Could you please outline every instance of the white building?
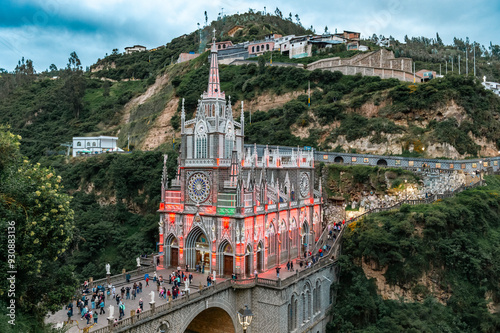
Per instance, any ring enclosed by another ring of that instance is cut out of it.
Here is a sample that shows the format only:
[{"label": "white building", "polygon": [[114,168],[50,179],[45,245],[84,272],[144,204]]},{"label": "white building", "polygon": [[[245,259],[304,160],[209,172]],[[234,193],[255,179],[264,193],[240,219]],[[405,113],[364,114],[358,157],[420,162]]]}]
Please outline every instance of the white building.
[{"label": "white building", "polygon": [[141,45],[135,45],[131,47],[125,47],[125,52],[126,54],[130,54],[136,52],[141,52],[146,51],[146,47]]},{"label": "white building", "polygon": [[494,82],[490,82],[486,81],[486,75],[485,77],[484,75],[482,84],[485,88],[485,89],[493,91],[497,96],[500,96],[500,83]]},{"label": "white building", "polygon": [[72,157],[80,155],[89,154],[101,154],[99,153],[122,151],[124,151],[117,147],[117,143],[118,137],[104,136],[99,136],[95,137],[73,137],[73,145],[72,143],[73,151]]}]

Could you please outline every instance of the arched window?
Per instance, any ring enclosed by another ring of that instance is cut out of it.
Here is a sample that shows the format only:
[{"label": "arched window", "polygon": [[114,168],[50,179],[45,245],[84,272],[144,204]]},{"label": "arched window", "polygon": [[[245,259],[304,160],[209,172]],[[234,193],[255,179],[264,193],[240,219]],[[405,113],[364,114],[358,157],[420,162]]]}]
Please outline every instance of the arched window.
[{"label": "arched window", "polygon": [[269,44],[266,44],[266,50],[269,50]]},{"label": "arched window", "polygon": [[81,147],[81,142],[77,142],[77,147]]},{"label": "arched window", "polygon": [[87,146],[90,147],[90,142],[87,142]]},{"label": "arched window", "polygon": [[207,136],[205,124],[199,122],[196,128],[195,141],[195,154],[196,158],[207,158],[208,154],[207,153]]},{"label": "arched window", "polygon": [[94,141],[92,144],[93,147],[96,147],[96,143]]},{"label": "arched window", "polygon": [[252,47],[252,53],[256,52],[255,51],[255,47],[253,45]]},{"label": "arched window", "polygon": [[280,235],[281,249],[282,251],[287,250],[288,246],[288,232],[286,226],[286,224],[284,220],[282,220],[279,227]]},{"label": "arched window", "polygon": [[235,138],[233,124],[229,122],[226,129],[225,142],[225,158],[231,158],[232,151],[234,146],[234,142]]},{"label": "arched window", "polygon": [[256,49],[257,47],[257,52],[260,52],[260,47],[258,44],[257,46]]}]

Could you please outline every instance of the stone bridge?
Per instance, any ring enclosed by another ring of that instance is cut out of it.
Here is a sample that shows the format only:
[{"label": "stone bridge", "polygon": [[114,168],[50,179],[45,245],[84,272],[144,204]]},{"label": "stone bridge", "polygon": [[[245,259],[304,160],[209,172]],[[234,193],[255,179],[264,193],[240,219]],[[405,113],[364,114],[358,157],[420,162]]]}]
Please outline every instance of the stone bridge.
[{"label": "stone bridge", "polygon": [[[92,333],[119,332],[141,333],[172,332],[201,332],[205,333],[216,332],[243,332],[242,328],[238,322],[237,311],[247,304],[255,316],[247,332],[325,332],[326,325],[330,319],[329,315],[334,299],[331,286],[337,279],[337,266],[333,259],[339,251],[340,242],[334,244],[328,254],[317,262],[310,268],[296,271],[283,279],[257,277],[243,280],[226,280],[214,286],[195,291],[186,296],[157,307],[150,303],[150,309],[134,316],[121,320],[115,328],[111,321],[107,327],[92,331]],[[263,274],[267,276],[270,272]]]},{"label": "stone bridge", "polygon": [[[423,170],[427,171],[448,172],[460,171],[465,172],[485,172],[492,173],[500,170],[499,162],[500,156],[495,157],[459,160],[421,158],[392,156],[365,154],[359,154],[335,152],[327,152],[314,150],[314,158],[316,162],[333,163],[352,165],[378,166],[387,167],[402,168],[418,172]],[[258,155],[262,156],[266,145],[256,145],[246,144],[245,148],[253,150],[256,146]],[[297,147],[275,146],[266,146],[273,150],[277,149],[281,152],[285,153],[289,152]]]}]

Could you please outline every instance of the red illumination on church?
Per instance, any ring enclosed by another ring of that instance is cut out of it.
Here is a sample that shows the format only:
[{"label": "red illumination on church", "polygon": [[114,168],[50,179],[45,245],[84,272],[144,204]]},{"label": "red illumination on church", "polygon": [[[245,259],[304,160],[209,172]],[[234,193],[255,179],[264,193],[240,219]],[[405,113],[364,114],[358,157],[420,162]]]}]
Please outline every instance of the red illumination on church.
[{"label": "red illumination on church", "polygon": [[217,49],[212,48],[207,90],[203,94],[195,111],[193,119],[187,120],[183,100],[181,111],[181,143],[176,178],[168,179],[165,157],[162,181],[162,201],[159,208],[160,220],[159,240],[165,266],[203,265],[206,271],[216,271],[216,275],[230,275],[234,273],[250,277],[255,270],[267,270],[296,258],[311,246],[316,236],[321,234],[321,185],[315,186],[313,152],[297,148],[286,152],[275,149],[244,146],[244,132],[245,128],[244,105],[234,107],[240,112],[239,122],[233,118],[233,106],[220,89]]}]

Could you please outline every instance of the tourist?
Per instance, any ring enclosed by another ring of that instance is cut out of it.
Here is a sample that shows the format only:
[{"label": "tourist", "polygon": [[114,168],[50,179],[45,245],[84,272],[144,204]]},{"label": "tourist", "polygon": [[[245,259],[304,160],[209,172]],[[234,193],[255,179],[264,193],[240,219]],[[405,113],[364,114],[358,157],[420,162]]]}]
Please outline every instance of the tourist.
[{"label": "tourist", "polygon": [[294,272],[292,271],[294,271],[293,266],[293,261],[291,261],[290,264],[290,271]]},{"label": "tourist", "polygon": [[132,292],[132,300],[135,300],[136,296],[136,287],[134,284],[134,289],[133,287],[131,294]]},{"label": "tourist", "polygon": [[153,280],[155,283],[157,280],[157,274],[155,270]]},{"label": "tourist", "polygon": [[207,287],[210,287],[211,283],[211,279],[209,274],[207,277]]},{"label": "tourist", "polygon": [[83,319],[87,313],[88,312],[88,308],[86,306],[82,308],[81,313],[81,320],[83,320]]},{"label": "tourist", "polygon": [[115,318],[114,323],[114,325],[112,326],[117,327],[118,325],[118,319]]},{"label": "tourist", "polygon": [[73,314],[71,310],[68,310],[67,314],[68,318],[68,323],[72,322],[71,321],[71,317],[73,316]]},{"label": "tourist", "polygon": [[123,299],[125,294],[125,289],[123,286],[120,291],[121,291],[121,299]]},{"label": "tourist", "polygon": [[116,302],[117,306],[119,305],[121,297],[118,295],[117,294],[115,300],[116,298]]},{"label": "tourist", "polygon": [[121,318],[125,317],[125,306],[122,301],[121,303],[120,301],[119,309],[120,315],[119,313],[119,318],[121,321]]},{"label": "tourist", "polygon": [[139,306],[136,310],[137,318],[139,318],[139,314],[143,311],[142,310]]},{"label": "tourist", "polygon": [[190,272],[189,277],[189,284],[193,283],[192,282],[193,276]]},{"label": "tourist", "polygon": [[130,299],[130,291],[131,287],[127,286],[126,289],[126,299]]},{"label": "tourist", "polygon": [[90,311],[86,313],[85,318],[87,321],[87,323],[85,324],[89,325],[90,321],[92,318],[92,310],[90,310]]},{"label": "tourist", "polygon": [[301,260],[299,264],[301,270],[303,267],[303,261],[302,262]]},{"label": "tourist", "polygon": [[114,300],[116,296],[116,290],[114,285],[112,288],[112,294]]},{"label": "tourist", "polygon": [[104,308],[105,306],[104,300],[102,299],[99,305],[100,309],[100,314],[105,314]]},{"label": "tourist", "polygon": [[281,267],[279,266],[275,268],[276,270],[277,278],[279,278],[279,274],[281,269]]},{"label": "tourist", "polygon": [[159,278],[157,281],[156,279],[157,289],[158,293],[160,290],[160,286],[161,284]]},{"label": "tourist", "polygon": [[147,276],[146,279],[146,286],[149,286],[149,276]]},{"label": "tourist", "polygon": [[288,261],[286,265],[287,269],[287,271],[290,271],[290,261]]},{"label": "tourist", "polygon": [[167,290],[168,302],[171,302],[172,300],[172,295],[170,291],[170,289]]},{"label": "tourist", "polygon": [[93,314],[94,324],[97,324],[98,322],[98,314],[96,310]]},{"label": "tourist", "polygon": [[129,283],[130,281],[131,276],[130,273],[127,273],[126,276],[126,282]]},{"label": "tourist", "polygon": [[143,310],[143,304],[142,297],[139,301],[139,306],[141,310],[142,312]]},{"label": "tourist", "polygon": [[139,292],[142,293],[142,291],[143,287],[142,282],[139,282]]},{"label": "tourist", "polygon": [[186,269],[186,272],[189,272],[189,265],[187,264],[185,265]]}]

